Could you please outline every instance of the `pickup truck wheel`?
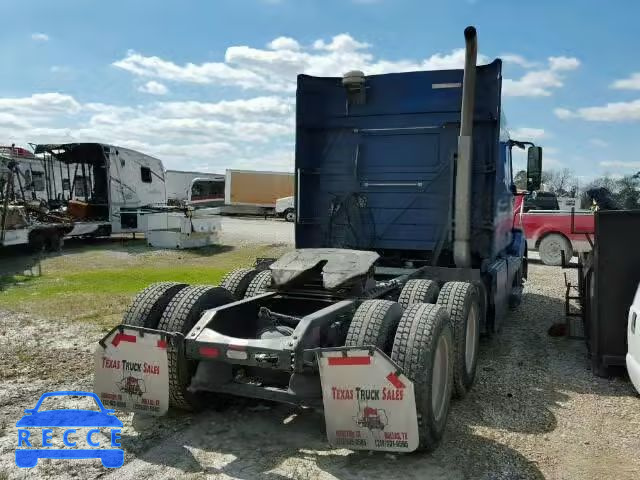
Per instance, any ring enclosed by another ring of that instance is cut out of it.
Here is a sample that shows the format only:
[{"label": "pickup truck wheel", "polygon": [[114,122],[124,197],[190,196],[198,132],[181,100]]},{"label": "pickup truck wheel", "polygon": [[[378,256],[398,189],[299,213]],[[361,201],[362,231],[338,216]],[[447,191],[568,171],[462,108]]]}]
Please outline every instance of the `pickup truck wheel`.
[{"label": "pickup truck wheel", "polygon": [[187,284],[172,282],[161,282],[152,284],[137,294],[123,316],[123,324],[143,327],[155,329],[165,309],[169,303],[178,292],[188,286]]},{"label": "pickup truck wheel", "polygon": [[[203,285],[187,287],[178,292],[169,303],[163,313],[158,325],[158,329],[168,332],[176,332],[187,335],[201,317],[204,311],[230,303],[235,300],[229,292],[223,288]],[[195,410],[203,407],[202,397],[187,390],[196,371],[198,362],[189,360],[184,357],[184,352],[170,348],[167,353],[168,357],[169,383],[169,402],[171,406],[185,410]]]},{"label": "pickup truck wheel", "polygon": [[432,451],[437,447],[444,433],[449,409],[453,384],[453,336],[447,312],[441,305],[423,304],[412,304],[404,313],[398,326],[394,341],[391,358],[414,383],[416,407],[418,417],[419,449],[426,451]]},{"label": "pickup truck wheel", "polygon": [[391,352],[394,336],[401,317],[403,313],[403,309],[400,304],[387,300],[366,300],[358,307],[350,324],[346,337],[345,346],[368,346],[372,345],[377,347],[388,354]]},{"label": "pickup truck wheel", "polygon": [[453,393],[455,398],[464,398],[473,385],[475,377],[479,344],[481,307],[478,293],[476,288],[473,284],[465,282],[447,282],[443,286],[438,297],[437,304],[442,306],[448,311],[453,331],[454,340]]},{"label": "pickup truck wheel", "polygon": [[411,305],[417,303],[435,303],[438,297],[439,289],[437,283],[431,280],[419,279],[414,279],[406,282],[400,294],[398,301],[405,309]]},{"label": "pickup truck wheel", "polygon": [[251,282],[256,276],[259,271],[251,268],[240,268],[230,272],[224,276],[219,285],[219,287],[224,288],[231,293],[236,300],[239,300],[243,298]]},{"label": "pickup truck wheel", "polygon": [[284,217],[287,222],[295,222],[296,215],[295,214],[295,210],[293,209],[286,209],[284,213]]},{"label": "pickup truck wheel", "polygon": [[244,298],[251,298],[266,292],[268,287],[270,287],[272,283],[272,276],[270,270],[263,270],[258,273],[251,281],[248,286],[244,295]]},{"label": "pickup truck wheel", "polygon": [[558,234],[551,234],[544,237],[539,244],[539,253],[541,260],[545,265],[554,266],[558,266],[562,264],[562,256],[561,252],[565,251],[565,258],[568,263],[573,255],[573,250],[571,244],[565,236]]}]

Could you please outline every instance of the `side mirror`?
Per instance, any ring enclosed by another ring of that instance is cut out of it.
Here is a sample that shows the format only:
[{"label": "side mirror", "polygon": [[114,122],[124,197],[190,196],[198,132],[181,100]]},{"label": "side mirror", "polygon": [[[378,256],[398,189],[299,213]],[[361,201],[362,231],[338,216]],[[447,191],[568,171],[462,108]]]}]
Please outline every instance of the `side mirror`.
[{"label": "side mirror", "polygon": [[535,191],[540,189],[542,176],[542,147],[532,146],[528,148],[527,155],[527,191]]}]

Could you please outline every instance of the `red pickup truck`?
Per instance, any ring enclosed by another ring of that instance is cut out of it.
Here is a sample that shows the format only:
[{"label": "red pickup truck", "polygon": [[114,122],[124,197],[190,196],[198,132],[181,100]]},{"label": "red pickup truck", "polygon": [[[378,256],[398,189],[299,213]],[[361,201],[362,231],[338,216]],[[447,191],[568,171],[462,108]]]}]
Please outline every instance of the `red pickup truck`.
[{"label": "red pickup truck", "polygon": [[593,212],[586,210],[575,210],[572,218],[572,212],[567,210],[540,210],[534,209],[523,211],[523,205],[525,201],[525,194],[518,194],[515,199],[514,210],[514,226],[520,226],[524,232],[529,250],[538,250],[542,262],[547,265],[562,265],[562,251],[564,250],[567,263],[576,252],[591,251],[591,244],[589,240],[594,232],[594,217]]}]

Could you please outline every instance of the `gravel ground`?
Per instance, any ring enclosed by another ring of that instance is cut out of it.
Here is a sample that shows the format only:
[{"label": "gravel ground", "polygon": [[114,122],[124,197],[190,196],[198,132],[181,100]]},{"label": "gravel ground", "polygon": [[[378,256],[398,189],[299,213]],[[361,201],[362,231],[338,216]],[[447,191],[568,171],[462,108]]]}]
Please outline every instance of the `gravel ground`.
[{"label": "gravel ground", "polygon": [[222,217],[222,227],[221,244],[239,246],[253,244],[269,244],[294,245],[294,232],[293,223],[287,222],[280,219],[242,218],[240,217]]},{"label": "gravel ground", "polygon": [[[319,412],[240,399],[225,411],[209,411],[198,414],[171,414],[160,419],[130,414],[118,414],[124,424],[122,443],[126,455],[124,467],[113,472],[102,468],[97,460],[68,461],[44,460],[31,470],[19,470],[13,463],[16,434],[15,424],[25,408],[31,408],[43,391],[92,389],[93,348],[102,332],[90,324],[48,320],[45,312],[39,317],[0,309],[0,478],[159,478],[372,479],[404,478],[455,479],[463,478],[496,479],[544,478],[559,479],[640,479],[640,400],[625,379],[599,379],[590,373],[583,342],[547,336],[548,327],[563,320],[563,282],[560,269],[532,263],[522,305],[513,312],[497,337],[482,340],[477,382],[467,399],[453,402],[446,434],[440,449],[431,454],[393,455],[330,449],[325,442],[323,417]],[[290,224],[252,220],[225,219],[226,225],[256,221],[260,226],[260,238],[285,242],[292,230]],[[237,242],[252,242],[239,233]]]}]

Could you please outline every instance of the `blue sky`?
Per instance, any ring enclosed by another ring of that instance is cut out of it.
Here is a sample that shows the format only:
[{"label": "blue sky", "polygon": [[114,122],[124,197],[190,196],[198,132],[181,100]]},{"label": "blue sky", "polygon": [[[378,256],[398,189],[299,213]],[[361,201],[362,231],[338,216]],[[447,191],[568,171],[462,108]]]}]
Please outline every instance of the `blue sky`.
[{"label": "blue sky", "polygon": [[3,66],[0,82],[0,142],[97,141],[129,146],[160,157],[169,168],[194,168],[216,172],[235,167],[287,170],[293,166],[293,92],[297,72],[335,76],[357,67],[369,74],[420,68],[450,68],[460,66],[463,28],[471,23],[478,28],[480,55],[487,60],[500,56],[504,59],[504,107],[514,136],[533,138],[546,148],[546,168],[570,168],[586,180],[597,175],[634,173],[640,169],[640,155],[637,151],[640,120],[640,57],[637,53],[637,20],[640,16],[640,2],[618,1],[615,8],[597,0],[532,1],[482,0],[420,1],[398,0],[197,0],[102,0],[6,0],[0,8],[4,24],[0,32],[0,60]]}]

